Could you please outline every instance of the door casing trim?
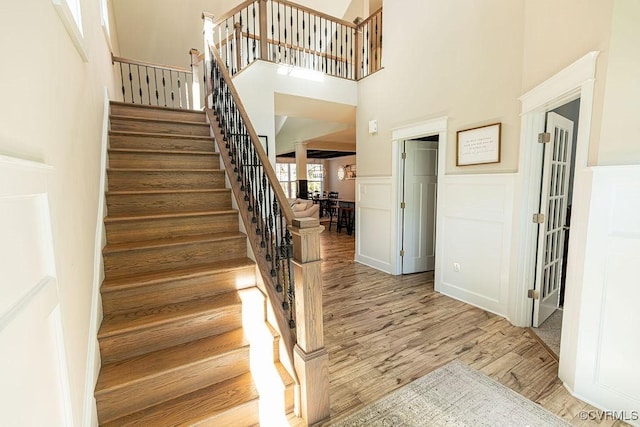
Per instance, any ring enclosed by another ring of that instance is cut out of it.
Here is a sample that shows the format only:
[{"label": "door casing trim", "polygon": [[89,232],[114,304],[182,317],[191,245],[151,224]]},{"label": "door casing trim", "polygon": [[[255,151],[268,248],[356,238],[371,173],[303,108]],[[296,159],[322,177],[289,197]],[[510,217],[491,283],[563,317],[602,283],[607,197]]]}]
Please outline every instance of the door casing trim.
[{"label": "door casing trim", "polygon": [[[531,326],[532,301],[527,298],[527,290],[531,285],[535,267],[535,225],[531,221],[531,216],[538,208],[540,194],[539,179],[535,178],[541,174],[541,156],[537,155],[540,149],[536,135],[544,130],[546,112],[575,99],[581,98],[577,136],[574,189],[571,215],[588,217],[590,198],[590,176],[588,164],[588,156],[594,98],[596,63],[599,51],[592,51],[525,94],[521,98],[521,122],[520,155],[515,198],[521,204],[514,212],[514,224],[518,225],[514,234],[511,281],[513,285],[509,303],[509,320],[516,326]],[[568,267],[566,285],[567,296],[573,301],[566,305],[563,315],[563,328],[560,361],[559,376],[569,387],[573,386],[575,374],[579,313],[586,234],[586,228],[576,227],[569,236]]]},{"label": "door casing trim", "polygon": [[[399,253],[402,243],[402,218],[400,206],[402,199],[402,142],[409,140],[427,136],[438,135],[438,183],[436,189],[439,198],[441,193],[441,185],[445,172],[447,145],[447,130],[448,116],[415,123],[392,130],[392,199],[397,205],[392,211],[394,217],[392,221],[395,231],[393,241],[395,245],[392,270],[394,275],[402,275],[402,258]],[[436,207],[436,236],[441,236],[439,226],[442,213],[440,203]],[[441,238],[436,237],[436,254],[435,269],[438,270],[438,256]]]}]

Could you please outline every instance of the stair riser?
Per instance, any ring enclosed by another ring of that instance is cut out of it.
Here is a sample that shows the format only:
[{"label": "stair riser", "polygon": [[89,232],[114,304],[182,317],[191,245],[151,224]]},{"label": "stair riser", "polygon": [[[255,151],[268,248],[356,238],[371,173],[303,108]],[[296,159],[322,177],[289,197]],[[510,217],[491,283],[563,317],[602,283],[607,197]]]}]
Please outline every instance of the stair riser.
[{"label": "stair riser", "polygon": [[112,117],[110,121],[110,130],[115,131],[146,132],[153,133],[164,133],[178,135],[187,135],[210,136],[210,127],[206,124],[155,121],[141,120],[133,118],[122,118]]},{"label": "stair riser", "polygon": [[102,293],[102,299],[103,311],[105,315],[110,315],[166,305],[188,301],[211,296],[234,290],[238,290],[255,284],[255,267],[247,267],[240,269],[216,273],[208,275],[169,281],[145,286]]},{"label": "stair riser", "polygon": [[203,155],[195,154],[146,153],[137,153],[109,152],[109,167],[114,168],[147,169],[216,169],[220,167],[218,154]]},{"label": "stair riser", "polygon": [[224,354],[212,359],[202,361],[148,378],[143,379],[127,386],[104,392],[96,395],[96,400],[101,423],[107,422],[128,413],[132,413],[171,399],[223,381],[245,373],[249,371],[249,350],[248,346]]},{"label": "stair riser", "polygon": [[106,222],[106,234],[108,243],[121,243],[188,236],[225,232],[231,230],[238,230],[239,225],[237,212],[228,214],[206,215],[189,217],[167,218],[110,222]]},{"label": "stair riser", "polygon": [[220,192],[171,193],[157,194],[107,194],[107,207],[109,215],[145,214],[154,213],[159,214],[214,210],[224,210],[231,209],[231,195],[230,191],[224,191]]},{"label": "stair riser", "polygon": [[103,254],[106,278],[114,278],[139,273],[168,270],[172,268],[178,268],[202,264],[216,260],[220,261],[235,258],[246,257],[246,238],[242,237],[227,240],[208,242],[201,242],[141,249],[107,253]]},{"label": "stair riser", "polygon": [[172,137],[121,135],[110,135],[109,140],[109,144],[110,148],[130,149],[144,149],[165,150],[188,151],[199,151],[214,152],[214,144],[213,140],[190,139],[186,138]]},{"label": "stair riser", "polygon": [[206,123],[206,118],[204,113],[199,111],[191,111],[187,110],[183,111],[166,110],[159,108],[146,108],[138,106],[115,104],[111,104],[111,115],[136,117],[153,118],[164,120],[189,121]]},{"label": "stair riser", "polygon": [[99,338],[102,364],[117,362],[132,357],[182,344],[199,339],[230,331],[242,327],[241,305],[237,304],[189,318],[177,318],[168,323],[153,325],[146,328]]},{"label": "stair riser", "polygon": [[108,170],[108,186],[110,191],[162,190],[167,189],[219,189],[224,188],[224,171],[210,171],[202,172],[184,171],[177,172],[173,171],[161,172]]}]

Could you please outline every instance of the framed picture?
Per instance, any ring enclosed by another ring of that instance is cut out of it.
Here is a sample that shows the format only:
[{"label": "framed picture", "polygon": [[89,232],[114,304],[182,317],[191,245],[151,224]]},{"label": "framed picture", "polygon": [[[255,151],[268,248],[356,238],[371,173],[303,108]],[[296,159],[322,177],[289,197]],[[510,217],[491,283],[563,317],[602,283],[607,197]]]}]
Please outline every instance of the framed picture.
[{"label": "framed picture", "polygon": [[480,127],[458,131],[456,141],[456,166],[461,166],[481,164],[500,163],[500,154],[501,122]]}]

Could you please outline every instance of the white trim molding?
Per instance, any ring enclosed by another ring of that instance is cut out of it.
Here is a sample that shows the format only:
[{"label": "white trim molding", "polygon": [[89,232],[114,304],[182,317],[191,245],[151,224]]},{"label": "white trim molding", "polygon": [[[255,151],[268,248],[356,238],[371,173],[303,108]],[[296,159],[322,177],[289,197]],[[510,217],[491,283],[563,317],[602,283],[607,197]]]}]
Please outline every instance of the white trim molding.
[{"label": "white trim molding", "polygon": [[355,261],[391,274],[394,268],[394,250],[397,250],[393,241],[393,233],[392,224],[394,211],[392,207],[393,203],[392,177],[357,177],[356,182],[356,232]]},{"label": "white trim molding", "polygon": [[[544,131],[546,112],[576,98],[581,98],[577,138],[574,190],[572,216],[580,216],[579,207],[587,205],[580,199],[588,196],[588,180],[582,179],[587,162],[596,67],[598,52],[594,51],[587,54],[549,79],[528,92],[521,97],[522,107],[520,155],[517,178],[515,200],[519,205],[514,211],[514,223],[518,231],[513,234],[514,241],[512,258],[516,265],[512,269],[512,281],[515,285],[510,300],[508,317],[512,323],[518,326],[531,326],[532,302],[526,296],[527,290],[532,284],[535,266],[535,245],[537,229],[531,221],[531,215],[537,211],[539,201],[541,165],[541,146],[537,141],[537,134]],[[580,233],[572,228],[571,238],[575,239]],[[577,247],[575,243],[569,247]]]},{"label": "white trim molding", "polygon": [[98,203],[95,233],[93,277],[90,322],[87,349],[87,363],[85,373],[85,389],[83,415],[83,426],[97,425],[97,412],[94,391],[100,368],[101,363],[97,333],[103,317],[100,291],[100,287],[104,278],[104,268],[102,251],[106,243],[106,235],[104,227],[104,219],[107,214],[105,196],[107,188],[107,178],[106,173],[109,123],[110,99],[108,88],[104,87],[103,116],[100,158],[100,177],[98,193]]},{"label": "white trim molding", "polygon": [[[640,426],[640,372],[637,368],[638,355],[640,351],[637,328],[640,323],[640,312],[637,308],[637,302],[640,297],[639,279],[640,275],[640,222],[637,215],[640,210],[640,165],[634,166],[604,166],[591,168],[592,178],[592,190],[587,229],[585,258],[582,267],[584,280],[581,289],[581,300],[577,307],[578,322],[574,390],[577,396],[601,408],[621,414],[622,420]],[[563,324],[562,345],[573,331],[565,329]]]},{"label": "white trim molding", "polygon": [[560,352],[559,377],[571,391],[575,389],[579,319],[583,288],[586,240],[591,196],[591,176],[587,163],[592,121],[592,114],[598,52],[592,51],[522,96],[522,110],[520,156],[515,200],[517,204],[514,215],[515,232],[513,236],[512,270],[511,281],[514,285],[510,297],[508,319],[517,326],[531,326],[532,300],[527,298],[527,292],[534,280],[537,228],[531,221],[532,214],[537,212],[540,194],[541,148],[537,141],[537,134],[544,131],[546,112],[575,99],[580,98],[580,107],[578,125],[572,206],[572,225],[569,241],[563,325],[562,347]]},{"label": "white trim molding", "polygon": [[71,0],[51,0],[54,6],[80,56],[84,62],[88,62],[88,57],[86,48],[82,21],[80,1],[76,0],[70,3]]},{"label": "white trim molding", "polygon": [[508,307],[511,243],[515,174],[466,174],[464,175],[446,175],[438,184],[442,191],[439,195],[438,206],[440,213],[438,220],[438,241],[436,257],[435,290],[449,296],[502,316],[506,316]]}]

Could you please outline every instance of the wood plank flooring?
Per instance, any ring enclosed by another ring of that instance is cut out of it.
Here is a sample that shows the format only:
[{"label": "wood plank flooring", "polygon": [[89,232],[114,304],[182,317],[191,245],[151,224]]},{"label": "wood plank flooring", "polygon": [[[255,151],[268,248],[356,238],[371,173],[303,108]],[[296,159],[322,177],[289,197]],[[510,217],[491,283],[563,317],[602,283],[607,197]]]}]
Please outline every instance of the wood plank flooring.
[{"label": "wood plank flooring", "polygon": [[557,377],[558,364],[525,328],[514,327],[505,319],[435,292],[432,273],[422,273],[402,276],[392,276],[354,262],[355,237],[326,230],[321,235],[323,265],[322,269],[324,288],[323,294],[325,343],[330,359],[330,383],[331,417],[330,421],[356,411],[390,393],[394,390],[456,359],[482,372],[561,417],[573,425],[627,426],[621,421],[610,420],[601,422],[579,420],[579,411],[596,409],[570,395]]}]

